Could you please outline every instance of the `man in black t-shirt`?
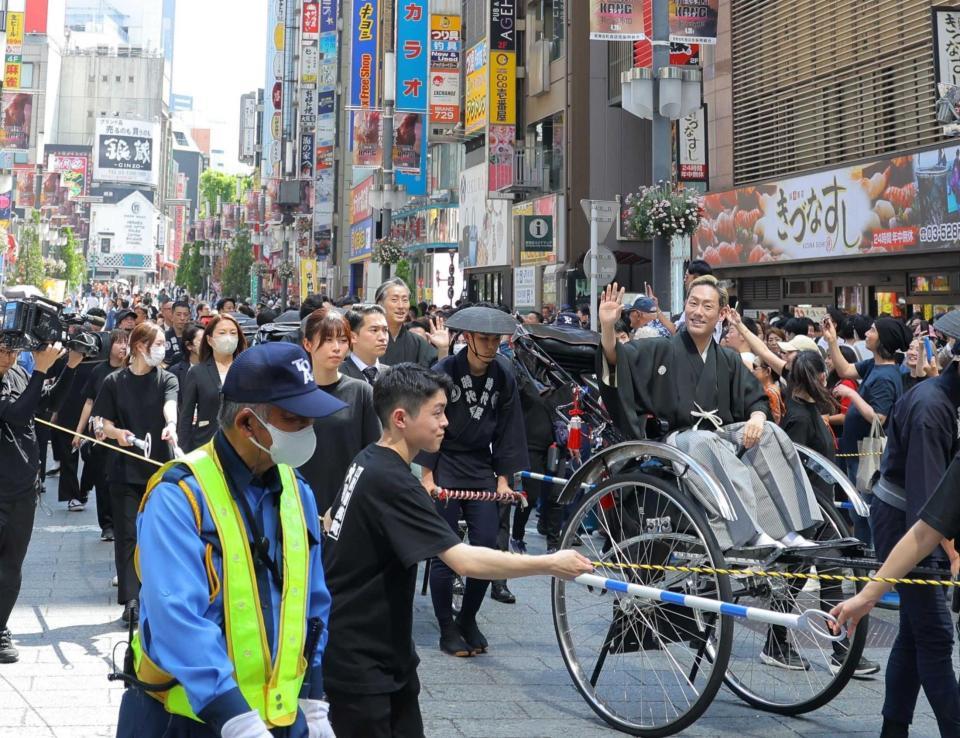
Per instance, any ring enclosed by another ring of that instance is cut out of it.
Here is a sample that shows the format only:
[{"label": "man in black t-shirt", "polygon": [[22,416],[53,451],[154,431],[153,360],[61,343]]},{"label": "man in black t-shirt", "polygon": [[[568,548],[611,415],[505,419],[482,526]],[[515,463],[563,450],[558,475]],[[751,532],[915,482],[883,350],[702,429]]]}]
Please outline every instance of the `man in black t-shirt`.
[{"label": "man in black t-shirt", "polygon": [[189,304],[185,302],[175,302],[172,309],[172,326],[165,333],[165,349],[164,366],[168,367],[187,357],[189,352],[185,350],[182,337],[185,329],[190,320],[191,313]]},{"label": "man in black t-shirt", "polygon": [[416,671],[419,661],[412,638],[412,614],[418,562],[436,556],[460,575],[488,579],[511,578],[541,574],[571,579],[592,569],[588,560],[571,549],[544,556],[522,556],[463,544],[437,512],[431,498],[410,471],[409,465],[420,451],[437,452],[447,425],[445,410],[450,379],[408,362],[386,370],[374,385],[374,404],[383,428],[382,438],[357,455],[333,504],[324,551],[325,579],[333,600],[324,663],[324,683],[329,697],[331,722],[338,738],[381,736],[423,736],[423,727],[418,701],[420,687]]}]

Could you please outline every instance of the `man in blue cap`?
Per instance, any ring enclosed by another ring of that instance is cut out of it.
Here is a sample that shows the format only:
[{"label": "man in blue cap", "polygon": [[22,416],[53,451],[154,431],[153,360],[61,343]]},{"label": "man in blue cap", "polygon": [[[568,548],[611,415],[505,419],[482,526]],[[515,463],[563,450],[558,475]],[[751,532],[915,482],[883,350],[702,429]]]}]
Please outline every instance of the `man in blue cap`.
[{"label": "man in blue cap", "polygon": [[313,456],[316,440],[312,420],[341,410],[344,404],[316,388],[307,354],[295,344],[276,342],[253,347],[236,358],[223,384],[218,433],[207,445],[163,467],[150,481],[138,517],[138,564],[142,582],[139,633],[133,638],[123,677],[130,687],[122,698],[117,738],[333,738],[323,694],[321,663],[331,602],[322,568],[319,522],[313,492],[293,470]]},{"label": "man in blue cap", "polygon": [[641,296],[636,299],[628,310],[628,314],[632,338],[638,338],[637,331],[646,326],[652,327],[660,337],[670,338],[673,334],[660,319],[661,313],[656,298],[649,296]]}]

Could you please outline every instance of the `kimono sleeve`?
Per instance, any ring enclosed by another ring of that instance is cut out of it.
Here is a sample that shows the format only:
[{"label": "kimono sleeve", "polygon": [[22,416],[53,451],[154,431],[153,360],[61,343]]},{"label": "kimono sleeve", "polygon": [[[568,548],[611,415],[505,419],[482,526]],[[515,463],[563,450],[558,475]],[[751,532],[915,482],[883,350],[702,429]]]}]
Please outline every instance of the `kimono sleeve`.
[{"label": "kimono sleeve", "polygon": [[[617,364],[613,384],[609,382],[610,368],[604,356],[602,347],[597,351],[598,361],[597,375],[600,380],[599,384],[601,397],[617,428],[634,438],[641,438],[645,436],[646,421],[643,415],[645,405],[644,398],[639,395],[636,384],[645,384],[652,375],[653,367],[652,353],[639,351],[639,341],[617,345]],[[654,339],[642,339],[651,345]]]}]

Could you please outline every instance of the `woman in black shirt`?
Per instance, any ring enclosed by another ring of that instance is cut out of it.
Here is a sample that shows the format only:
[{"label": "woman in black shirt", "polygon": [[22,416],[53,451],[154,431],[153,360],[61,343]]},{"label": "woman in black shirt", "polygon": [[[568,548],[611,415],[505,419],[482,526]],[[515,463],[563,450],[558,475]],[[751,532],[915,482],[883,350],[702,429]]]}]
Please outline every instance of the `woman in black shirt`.
[{"label": "woman in black shirt", "polygon": [[818,352],[802,351],[796,355],[788,378],[786,396],[786,412],[781,425],[793,442],[808,447],[833,461],[836,453],[834,437],[824,417],[836,412],[838,406],[826,388],[826,364]]},{"label": "woman in black shirt", "polygon": [[322,308],[311,313],[303,322],[303,346],[311,358],[314,379],[318,387],[345,403],[346,407],[331,415],[315,420],[314,427],[318,440],[315,454],[299,470],[315,494],[319,512],[323,515],[330,507],[343,482],[348,468],[355,457],[367,446],[380,438],[381,426],[374,409],[372,387],[367,382],[342,375],[338,370],[347,355],[352,337],[349,322],[338,310]]},{"label": "woman in black shirt", "polygon": [[[150,458],[162,463],[172,459],[171,444],[177,444],[176,426],[178,385],[175,376],[159,367],[165,356],[165,337],[161,328],[152,322],[146,322],[135,328],[130,337],[126,367],[106,377],[93,409],[93,415],[103,418],[103,435],[135,455],[141,452],[132,443],[132,438],[144,439],[149,432],[152,440]],[[139,584],[134,565],[134,552],[136,545],[136,516],[149,478],[156,470],[156,466],[126,454],[113,453],[109,472],[111,504],[115,536],[115,556],[118,579],[118,603],[125,605],[123,616],[125,622],[136,622],[139,612]]]}]

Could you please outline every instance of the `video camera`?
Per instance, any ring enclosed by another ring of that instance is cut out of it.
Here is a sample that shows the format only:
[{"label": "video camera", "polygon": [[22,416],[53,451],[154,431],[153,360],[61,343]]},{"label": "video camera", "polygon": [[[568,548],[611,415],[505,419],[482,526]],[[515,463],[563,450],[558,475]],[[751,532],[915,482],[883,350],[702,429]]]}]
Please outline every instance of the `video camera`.
[{"label": "video camera", "polygon": [[34,351],[59,341],[66,349],[81,353],[86,361],[108,360],[110,348],[109,334],[89,330],[91,319],[83,315],[65,314],[62,305],[41,296],[10,300],[4,305],[0,330],[0,343],[9,348],[27,351]]}]

